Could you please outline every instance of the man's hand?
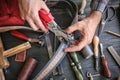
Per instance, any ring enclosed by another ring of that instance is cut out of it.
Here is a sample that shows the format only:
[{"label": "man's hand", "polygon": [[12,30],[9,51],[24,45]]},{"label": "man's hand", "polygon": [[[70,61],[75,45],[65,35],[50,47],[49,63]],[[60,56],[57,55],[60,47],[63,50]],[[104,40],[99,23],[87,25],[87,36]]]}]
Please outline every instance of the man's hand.
[{"label": "man's hand", "polygon": [[68,52],[70,52],[79,51],[88,44],[92,43],[91,42],[97,27],[101,19],[102,13],[98,11],[93,11],[90,15],[90,16],[86,18],[81,21],[74,24],[66,29],[66,32],[71,33],[77,30],[80,31],[80,32],[82,36],[78,39],[80,40],[77,40],[73,41],[72,45],[69,45],[71,46],[67,48],[63,51]]},{"label": "man's hand", "polygon": [[49,10],[44,1],[40,0],[18,0],[19,7],[20,9],[21,17],[28,22],[33,29],[36,30],[40,29],[44,31],[47,31],[47,29],[45,29],[45,28],[41,21],[39,17],[38,11],[41,9],[43,9],[47,11],[48,13],[49,11]]}]

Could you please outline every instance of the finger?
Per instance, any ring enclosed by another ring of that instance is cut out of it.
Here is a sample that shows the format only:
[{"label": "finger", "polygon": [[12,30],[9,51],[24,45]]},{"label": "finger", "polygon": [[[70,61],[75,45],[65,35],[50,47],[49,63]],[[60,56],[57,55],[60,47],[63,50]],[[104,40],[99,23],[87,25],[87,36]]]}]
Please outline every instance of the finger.
[{"label": "finger", "polygon": [[71,33],[75,31],[81,29],[78,27],[80,27],[79,23],[76,23],[72,25],[65,30],[67,33]]},{"label": "finger", "polygon": [[26,19],[31,27],[36,31],[38,30],[37,26],[35,24],[32,19],[28,18]]},{"label": "finger", "polygon": [[38,27],[39,28],[44,31],[46,32],[47,30],[41,21],[38,14],[34,14],[37,15],[33,18],[35,23]]},{"label": "finger", "polygon": [[45,5],[42,6],[42,10],[43,9],[47,12],[48,12],[49,14],[50,10],[47,6],[45,2],[43,4]]},{"label": "finger", "polygon": [[84,46],[88,44],[87,43],[85,39],[80,39],[79,43],[75,45],[69,46],[71,47],[65,48],[64,52],[65,51],[66,52],[70,52],[79,51],[84,47],[86,47]]},{"label": "finger", "polygon": [[24,20],[25,20],[24,16],[24,12],[22,8],[21,4],[17,5],[19,6],[20,14],[21,18]]},{"label": "finger", "polygon": [[79,46],[73,45],[72,45],[69,47],[64,49],[65,52],[70,52],[79,51]]}]

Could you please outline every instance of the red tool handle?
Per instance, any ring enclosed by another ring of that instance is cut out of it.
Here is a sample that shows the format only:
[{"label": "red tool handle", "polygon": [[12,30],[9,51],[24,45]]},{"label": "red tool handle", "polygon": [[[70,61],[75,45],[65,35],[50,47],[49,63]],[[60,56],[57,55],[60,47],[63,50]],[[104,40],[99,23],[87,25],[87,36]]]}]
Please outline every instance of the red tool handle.
[{"label": "red tool handle", "polygon": [[108,66],[108,65],[107,61],[104,55],[101,56],[101,57],[104,70],[104,75],[109,78],[111,77],[111,72]]},{"label": "red tool handle", "polygon": [[54,20],[54,18],[51,13],[47,13],[44,9],[40,9],[39,12],[40,19],[41,18],[46,22],[52,22],[50,21]]},{"label": "red tool handle", "polygon": [[50,22],[54,20],[54,18],[51,13],[47,13],[44,9],[40,9],[39,12],[39,16],[44,26],[48,29],[48,27],[46,23]]},{"label": "red tool handle", "polygon": [[23,40],[27,40],[28,42],[29,38],[29,37],[20,32],[16,30],[14,30],[10,32],[11,35],[15,37]]}]

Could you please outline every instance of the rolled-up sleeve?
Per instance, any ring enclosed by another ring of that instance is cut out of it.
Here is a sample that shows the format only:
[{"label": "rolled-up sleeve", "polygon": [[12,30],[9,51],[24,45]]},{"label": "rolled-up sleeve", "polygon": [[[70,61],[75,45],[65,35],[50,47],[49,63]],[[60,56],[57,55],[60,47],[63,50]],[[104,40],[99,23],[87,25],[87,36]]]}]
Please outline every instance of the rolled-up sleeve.
[{"label": "rolled-up sleeve", "polygon": [[110,0],[92,0],[90,6],[92,10],[97,10],[103,12],[107,5],[109,1]]}]

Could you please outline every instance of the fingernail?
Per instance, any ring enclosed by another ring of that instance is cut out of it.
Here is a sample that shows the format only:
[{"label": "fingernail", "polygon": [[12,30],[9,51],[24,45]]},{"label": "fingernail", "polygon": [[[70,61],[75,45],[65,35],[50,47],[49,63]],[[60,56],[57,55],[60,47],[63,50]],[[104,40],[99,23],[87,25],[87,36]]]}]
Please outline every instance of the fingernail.
[{"label": "fingernail", "polygon": [[39,29],[35,27],[35,28],[32,29],[35,31],[37,31]]}]

